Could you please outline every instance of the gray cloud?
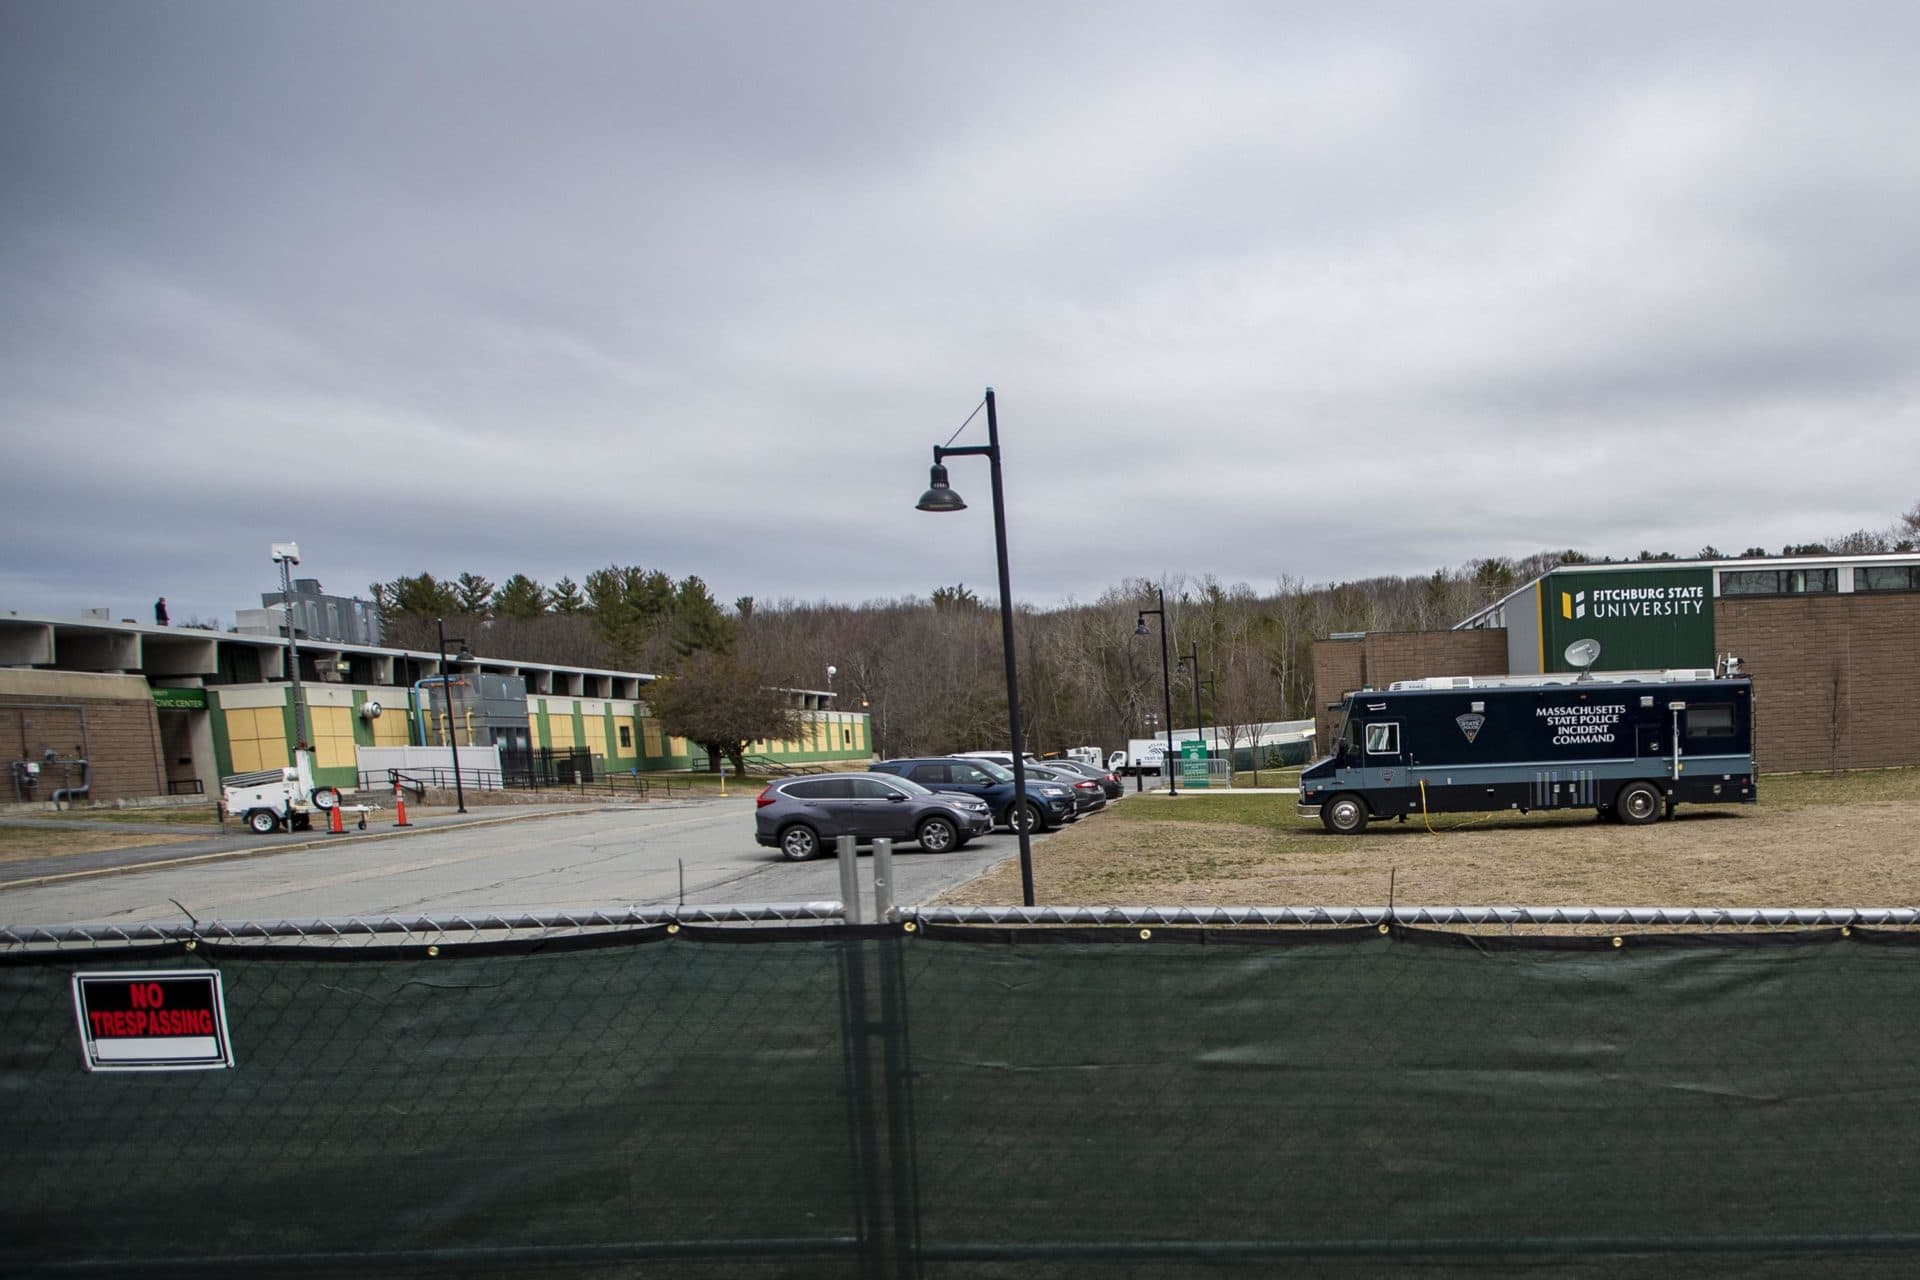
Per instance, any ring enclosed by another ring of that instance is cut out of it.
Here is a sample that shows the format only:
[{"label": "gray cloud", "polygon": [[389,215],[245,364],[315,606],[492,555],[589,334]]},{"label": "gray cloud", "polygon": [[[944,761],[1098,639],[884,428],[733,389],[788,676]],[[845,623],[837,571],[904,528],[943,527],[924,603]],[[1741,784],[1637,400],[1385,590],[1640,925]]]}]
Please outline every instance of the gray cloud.
[{"label": "gray cloud", "polygon": [[266,543],[292,535],[332,588],[423,569],[553,577],[620,560],[705,576],[720,596],[866,598],[993,581],[985,467],[955,463],[975,512],[936,520],[911,511],[929,457],[990,382],[1000,391],[1017,595],[1085,599],[1124,575],[1193,571],[1265,585],[1281,573],[1328,580],[1567,545],[1600,554],[1780,544],[1886,522],[1917,498],[1920,384],[1903,346],[1920,291],[1920,159],[1905,142],[1920,96],[1903,61],[1920,27],[1907,5],[1762,5],[973,6],[929,15],[896,6],[38,4],[0,9],[0,270],[0,422],[11,451],[0,603],[21,609],[138,608],[164,590],[181,612],[226,613],[267,586]]}]

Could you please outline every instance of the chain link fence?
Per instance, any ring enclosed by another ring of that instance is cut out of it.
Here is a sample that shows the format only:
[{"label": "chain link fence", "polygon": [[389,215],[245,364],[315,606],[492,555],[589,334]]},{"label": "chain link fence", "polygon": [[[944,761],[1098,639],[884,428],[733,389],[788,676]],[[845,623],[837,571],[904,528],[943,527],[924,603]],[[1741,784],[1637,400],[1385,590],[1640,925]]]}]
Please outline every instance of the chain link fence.
[{"label": "chain link fence", "polygon": [[[0,1271],[52,1275],[453,1274],[863,1276],[1549,1273],[1794,1274],[1841,1258],[1864,1274],[1909,1274],[1920,1262],[1920,1174],[1905,1121],[1920,1087],[1914,913],[1894,908],[1656,919],[1689,932],[1569,936],[1490,916],[1495,932],[1447,932],[1428,908],[1289,909],[1303,914],[1137,908],[911,911],[876,926],[835,923],[840,904],[424,919],[0,931],[0,1124],[12,1157],[0,1166]],[[83,1061],[75,975],[219,972],[234,1063],[226,1070],[90,1072]]]}]

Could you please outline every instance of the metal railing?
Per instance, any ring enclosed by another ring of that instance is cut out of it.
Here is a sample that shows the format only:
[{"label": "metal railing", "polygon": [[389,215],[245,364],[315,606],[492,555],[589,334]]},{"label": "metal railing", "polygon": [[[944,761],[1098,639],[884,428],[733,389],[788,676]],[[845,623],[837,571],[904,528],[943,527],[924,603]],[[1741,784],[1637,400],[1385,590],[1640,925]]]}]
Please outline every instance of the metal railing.
[{"label": "metal railing", "polygon": [[380,945],[475,942],[584,935],[663,925],[785,925],[834,921],[895,923],[912,930],[922,926],[1328,927],[1592,926],[1715,929],[1920,928],[1920,907],[1683,907],[1526,906],[1123,907],[899,907],[893,902],[892,841],[875,841],[871,910],[865,909],[852,849],[841,849],[841,899],[789,903],[643,906],[534,913],[456,913],[442,916],[317,918],[308,920],[148,922],[0,926],[0,952],[190,942]]},{"label": "metal railing", "polygon": [[792,924],[846,919],[847,913],[841,901],[812,901],[774,904],[645,906],[538,913],[457,913],[445,916],[320,918],[308,920],[94,923],[36,926],[0,926],[0,952],[54,948],[109,947],[162,943],[201,942],[385,945],[455,941],[491,941],[581,935],[663,925],[696,924]]}]

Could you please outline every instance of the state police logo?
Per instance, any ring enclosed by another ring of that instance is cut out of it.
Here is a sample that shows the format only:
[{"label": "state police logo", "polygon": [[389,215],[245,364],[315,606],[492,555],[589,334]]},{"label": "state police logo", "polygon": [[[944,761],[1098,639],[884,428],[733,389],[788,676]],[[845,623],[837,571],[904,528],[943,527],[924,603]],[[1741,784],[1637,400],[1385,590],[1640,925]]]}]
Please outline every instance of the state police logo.
[{"label": "state police logo", "polygon": [[1485,721],[1485,715],[1470,713],[1456,717],[1456,723],[1459,727],[1470,744],[1474,742]]}]

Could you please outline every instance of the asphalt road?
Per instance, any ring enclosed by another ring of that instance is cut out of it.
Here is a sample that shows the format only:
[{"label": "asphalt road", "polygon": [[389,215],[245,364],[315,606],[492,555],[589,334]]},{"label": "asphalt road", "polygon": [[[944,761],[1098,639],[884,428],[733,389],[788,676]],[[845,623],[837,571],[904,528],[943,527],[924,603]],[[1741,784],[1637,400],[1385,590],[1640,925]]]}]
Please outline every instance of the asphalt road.
[{"label": "asphalt road", "polygon": [[[838,866],[832,857],[795,865],[753,842],[753,800],[742,797],[572,812],[477,828],[416,833],[384,841],[338,837],[321,848],[172,864],[0,891],[0,924],[15,926],[90,922],[181,921],[181,905],[203,922],[531,911],[688,903],[727,905],[839,900]],[[896,853],[896,901],[910,905],[963,882],[1018,851],[1014,835],[1001,833],[974,841],[959,852],[930,856],[907,844]],[[860,861],[862,899],[871,905],[871,859],[863,852]]]}]

